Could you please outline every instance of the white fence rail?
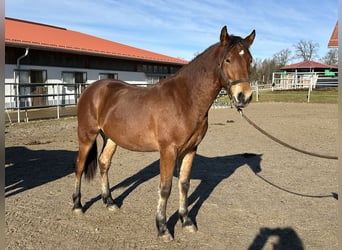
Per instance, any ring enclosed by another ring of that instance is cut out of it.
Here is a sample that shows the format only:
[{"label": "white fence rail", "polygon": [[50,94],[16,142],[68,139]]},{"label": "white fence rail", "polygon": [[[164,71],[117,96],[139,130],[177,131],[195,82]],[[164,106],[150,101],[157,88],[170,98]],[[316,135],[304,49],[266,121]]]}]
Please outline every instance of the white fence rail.
[{"label": "white fence rail", "polygon": [[[22,120],[21,113],[28,110],[44,108],[56,108],[56,118],[59,118],[60,107],[64,107],[74,105],[76,105],[82,90],[86,88],[87,84],[82,83],[78,84],[73,84],[49,83],[51,84],[43,83],[5,83],[5,110],[7,113],[16,111],[17,115],[17,120],[18,124]],[[8,114],[8,117],[12,123],[12,121]]]},{"label": "white fence rail", "polygon": [[321,87],[335,87],[338,83],[338,72],[333,72],[329,71],[321,72],[274,72],[272,75],[272,88],[275,89],[285,90],[292,89],[312,88]]},{"label": "white fence rail", "polygon": [[[5,103],[6,121],[11,122],[28,122],[29,120],[38,119],[55,118],[59,119],[61,115],[63,116],[76,115],[75,109],[77,102],[82,92],[90,83],[21,83],[5,82]],[[133,85],[145,87],[149,84],[135,84]]]},{"label": "white fence rail", "polygon": [[[61,110],[65,110],[68,108],[75,107],[82,91],[90,84],[80,83],[73,84],[51,83],[48,84],[44,83],[5,83],[5,112],[7,113],[6,120],[12,122],[18,122],[32,120],[28,114],[34,110],[41,109],[49,110],[54,114],[49,116],[59,119],[61,115]],[[257,84],[255,81],[252,85],[254,92],[254,100],[259,102],[259,96],[263,91],[278,90],[303,89],[307,89],[307,101],[310,102],[311,92],[323,88],[338,88],[338,76],[333,76],[329,77],[312,74],[300,74],[296,78],[286,77],[274,78],[273,84]],[[223,89],[218,96],[218,99],[214,101],[212,108],[226,108],[231,106],[230,102],[227,97],[224,99],[229,101],[220,101],[220,97],[227,96],[226,92]],[[75,114],[74,110],[70,113]]]}]

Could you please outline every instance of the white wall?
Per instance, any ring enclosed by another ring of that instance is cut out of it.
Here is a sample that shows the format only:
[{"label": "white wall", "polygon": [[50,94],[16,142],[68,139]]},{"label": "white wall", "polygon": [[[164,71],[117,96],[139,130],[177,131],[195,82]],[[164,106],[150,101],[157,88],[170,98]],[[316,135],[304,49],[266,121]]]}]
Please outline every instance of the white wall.
[{"label": "white wall", "polygon": [[[117,73],[120,80],[127,82],[131,84],[147,84],[147,78],[144,72],[139,72],[118,71],[110,70],[100,70],[77,68],[55,67],[40,66],[24,65],[20,65],[20,70],[47,70],[47,84],[62,84],[62,72],[87,72],[87,79],[86,83],[89,84],[99,79],[99,73]],[[15,83],[14,73],[17,68],[17,65],[6,64],[5,67],[5,83]],[[67,88],[60,86],[58,87],[49,85],[48,88],[48,94],[64,93],[68,93],[69,90]],[[16,85],[5,85],[5,96],[10,95],[16,95]],[[5,108],[11,108],[15,107],[15,97],[5,97]],[[55,105],[57,101],[55,97],[48,97],[49,105]],[[69,95],[68,99],[65,104],[75,101],[73,95]]]}]

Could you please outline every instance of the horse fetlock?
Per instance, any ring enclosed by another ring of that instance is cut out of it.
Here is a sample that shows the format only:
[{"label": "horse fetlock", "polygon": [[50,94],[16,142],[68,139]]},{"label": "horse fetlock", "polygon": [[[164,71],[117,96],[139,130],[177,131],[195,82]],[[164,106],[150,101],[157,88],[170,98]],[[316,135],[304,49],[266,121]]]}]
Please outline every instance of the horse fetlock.
[{"label": "horse fetlock", "polygon": [[73,206],[72,211],[76,213],[83,213],[83,208],[81,202],[81,198],[79,194],[76,193],[72,195],[73,202]]},{"label": "horse fetlock", "polygon": [[105,205],[113,205],[114,203],[114,201],[110,194],[102,194],[102,200]]}]

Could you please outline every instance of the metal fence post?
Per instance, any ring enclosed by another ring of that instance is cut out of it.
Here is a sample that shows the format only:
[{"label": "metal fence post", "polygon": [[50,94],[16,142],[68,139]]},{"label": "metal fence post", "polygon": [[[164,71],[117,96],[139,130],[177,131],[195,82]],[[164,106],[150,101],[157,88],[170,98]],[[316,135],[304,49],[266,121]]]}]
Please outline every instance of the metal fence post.
[{"label": "metal fence post", "polygon": [[60,117],[59,102],[59,97],[60,99],[59,92],[60,94],[59,88],[59,84],[57,81],[57,102],[56,106],[57,110],[57,119],[61,118]]}]

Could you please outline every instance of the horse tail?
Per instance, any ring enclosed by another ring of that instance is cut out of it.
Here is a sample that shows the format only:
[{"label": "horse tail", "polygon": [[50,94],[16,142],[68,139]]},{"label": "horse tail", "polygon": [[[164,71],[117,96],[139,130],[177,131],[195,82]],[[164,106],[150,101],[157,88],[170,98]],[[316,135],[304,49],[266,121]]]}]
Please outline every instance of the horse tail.
[{"label": "horse tail", "polygon": [[89,181],[93,179],[95,177],[97,166],[97,145],[96,140],[95,140],[87,156],[87,157],[84,170],[85,175],[85,179]]}]

